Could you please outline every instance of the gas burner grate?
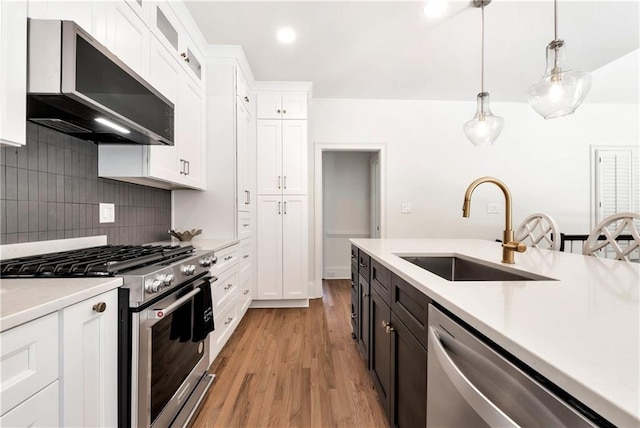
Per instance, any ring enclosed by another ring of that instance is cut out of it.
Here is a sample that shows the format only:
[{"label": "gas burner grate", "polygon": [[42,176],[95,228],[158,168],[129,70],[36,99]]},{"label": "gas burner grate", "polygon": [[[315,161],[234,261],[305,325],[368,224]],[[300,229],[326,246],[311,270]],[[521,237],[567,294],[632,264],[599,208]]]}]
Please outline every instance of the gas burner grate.
[{"label": "gas burner grate", "polygon": [[103,246],[17,258],[0,261],[0,277],[8,278],[31,277],[79,277],[112,276],[133,269],[153,264],[182,258],[194,251],[194,246],[128,245],[107,245]]}]

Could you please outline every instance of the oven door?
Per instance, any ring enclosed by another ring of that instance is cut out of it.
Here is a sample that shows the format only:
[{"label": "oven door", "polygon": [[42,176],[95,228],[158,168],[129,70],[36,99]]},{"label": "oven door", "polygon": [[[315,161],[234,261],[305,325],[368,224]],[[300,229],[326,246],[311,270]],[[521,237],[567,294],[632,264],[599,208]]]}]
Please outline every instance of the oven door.
[{"label": "oven door", "polygon": [[[208,359],[209,337],[197,342],[191,340],[194,298],[201,290],[200,285],[209,280],[208,275],[182,288],[178,291],[142,310],[133,314],[132,321],[133,332],[132,411],[132,426],[145,427],[153,426],[166,427],[170,425],[207,371],[208,367]],[[138,342],[138,356],[134,351]],[[139,337],[135,337],[137,324]]]}]

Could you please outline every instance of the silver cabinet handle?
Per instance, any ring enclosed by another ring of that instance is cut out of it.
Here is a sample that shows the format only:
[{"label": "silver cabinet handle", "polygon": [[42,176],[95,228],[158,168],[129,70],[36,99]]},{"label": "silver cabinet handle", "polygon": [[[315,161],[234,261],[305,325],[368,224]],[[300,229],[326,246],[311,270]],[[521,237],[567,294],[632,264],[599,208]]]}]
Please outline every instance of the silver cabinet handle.
[{"label": "silver cabinet handle", "polygon": [[225,261],[229,260],[233,258],[233,256],[229,255],[230,256],[225,256],[224,259]]},{"label": "silver cabinet handle", "polygon": [[245,259],[249,257],[248,253],[247,255],[244,255],[243,258]]},{"label": "silver cabinet handle", "polygon": [[357,314],[356,313],[352,313],[351,316],[352,319],[356,319],[357,318]]},{"label": "silver cabinet handle", "polygon": [[281,214],[281,203],[279,200],[278,205],[278,214]]},{"label": "silver cabinet handle", "polygon": [[226,325],[230,324],[233,320],[234,319],[230,317],[223,323]]},{"label": "silver cabinet handle", "polygon": [[287,189],[287,186],[286,181],[287,177],[285,176],[284,175],[283,182],[283,188],[286,189]]},{"label": "silver cabinet handle", "polygon": [[180,159],[180,175],[185,174],[185,161],[184,159]]},{"label": "silver cabinet handle", "polygon": [[247,103],[250,102],[249,97],[248,96],[244,96],[245,103],[246,101]]},{"label": "silver cabinet handle", "polygon": [[241,226],[246,227],[250,226],[249,225],[248,223],[245,223]]},{"label": "silver cabinet handle", "polygon": [[429,343],[432,344],[433,350],[442,369],[458,391],[483,420],[491,426],[512,427],[519,427],[516,423],[493,403],[469,380],[448,355],[439,338],[434,327],[429,327]]},{"label": "silver cabinet handle", "polygon": [[250,203],[250,192],[249,190],[245,190],[245,200],[244,204],[247,205],[251,204]]},{"label": "silver cabinet handle", "polygon": [[151,310],[155,318],[162,318],[170,314],[201,291],[201,287],[198,287],[165,308],[157,310]]},{"label": "silver cabinet handle", "polygon": [[279,190],[281,187],[281,176],[278,176],[278,184],[277,186]]},{"label": "silver cabinet handle", "polygon": [[284,214],[287,214],[287,201],[284,201]]},{"label": "silver cabinet handle", "polygon": [[354,287],[358,284],[354,281],[351,281],[351,286]]},{"label": "silver cabinet handle", "polygon": [[230,290],[228,289],[232,288],[233,284],[226,284],[228,285],[224,287],[224,290]]},{"label": "silver cabinet handle", "polygon": [[216,276],[212,276],[211,280],[209,281],[212,283],[216,282],[219,278]]},{"label": "silver cabinet handle", "polygon": [[190,173],[190,161],[186,160],[185,161],[185,175],[189,175]]},{"label": "silver cabinet handle", "polygon": [[249,290],[245,290],[243,294],[245,295],[249,293],[251,291]]},{"label": "silver cabinet handle", "polygon": [[364,298],[366,298],[370,295],[368,294],[366,292],[362,294],[363,299]]}]

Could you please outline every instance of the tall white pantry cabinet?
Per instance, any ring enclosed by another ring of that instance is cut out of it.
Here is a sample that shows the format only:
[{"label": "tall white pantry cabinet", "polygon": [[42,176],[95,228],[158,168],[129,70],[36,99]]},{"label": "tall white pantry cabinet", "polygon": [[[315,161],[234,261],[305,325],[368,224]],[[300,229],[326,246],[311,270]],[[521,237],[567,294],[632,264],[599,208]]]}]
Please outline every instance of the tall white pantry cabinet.
[{"label": "tall white pantry cabinet", "polygon": [[306,305],[308,301],[308,208],[307,185],[307,92],[276,92],[257,92],[257,193],[257,258],[258,262],[257,287],[257,300],[272,301],[276,300],[295,301],[294,305]]}]

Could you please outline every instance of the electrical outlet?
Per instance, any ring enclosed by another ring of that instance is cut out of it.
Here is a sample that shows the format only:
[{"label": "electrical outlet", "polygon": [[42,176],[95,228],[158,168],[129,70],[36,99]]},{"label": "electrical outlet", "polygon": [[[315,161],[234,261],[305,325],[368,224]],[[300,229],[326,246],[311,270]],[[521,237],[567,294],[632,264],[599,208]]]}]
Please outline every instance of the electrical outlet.
[{"label": "electrical outlet", "polygon": [[488,203],[487,206],[487,213],[492,214],[499,214],[499,207],[498,203]]},{"label": "electrical outlet", "polygon": [[111,223],[115,222],[115,204],[111,203],[99,203],[99,223]]},{"label": "electrical outlet", "polygon": [[411,212],[412,206],[411,208],[411,203],[402,203],[401,208],[401,213],[406,214]]}]

